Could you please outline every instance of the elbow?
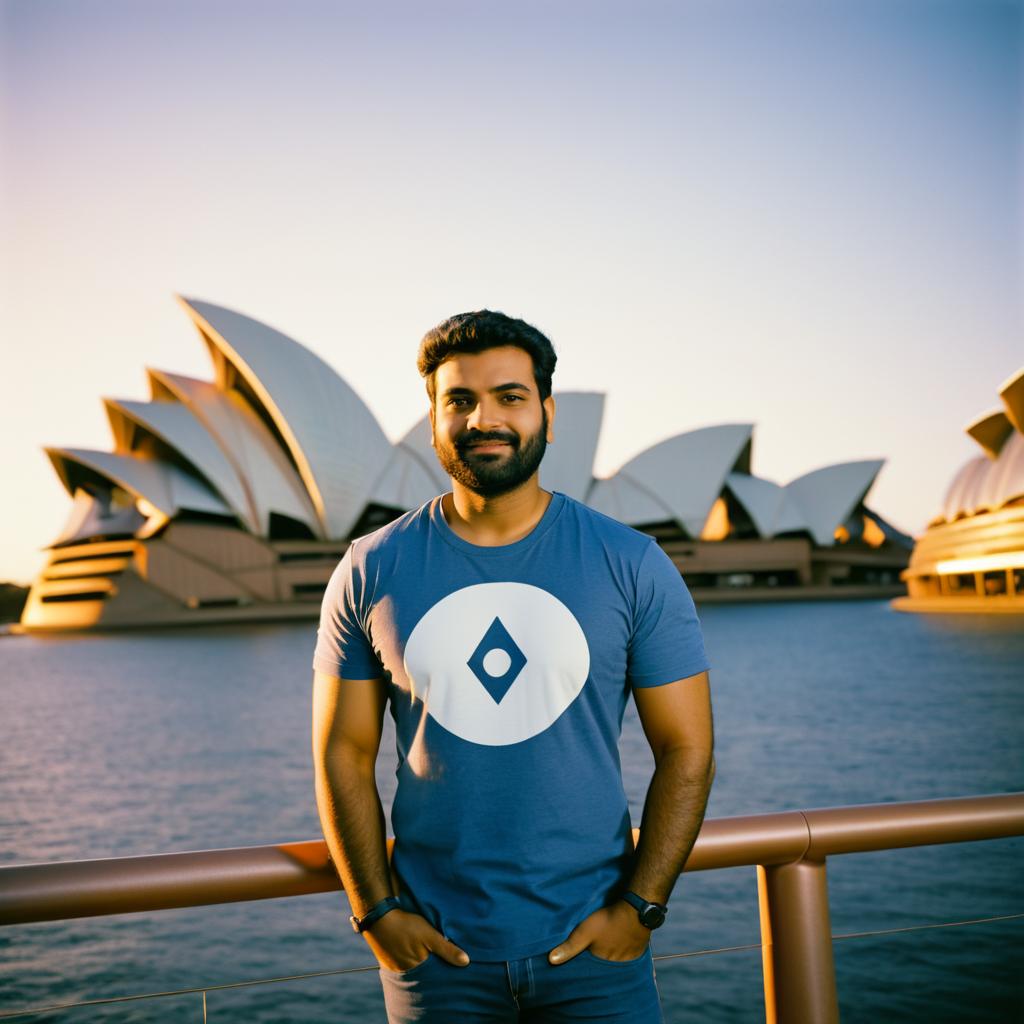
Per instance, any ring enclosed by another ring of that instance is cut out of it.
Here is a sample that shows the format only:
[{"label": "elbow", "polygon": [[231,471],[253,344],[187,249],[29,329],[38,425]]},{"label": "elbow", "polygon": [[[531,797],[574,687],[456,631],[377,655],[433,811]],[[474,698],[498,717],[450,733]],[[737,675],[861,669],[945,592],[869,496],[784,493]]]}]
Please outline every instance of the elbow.
[{"label": "elbow", "polygon": [[343,778],[375,778],[376,752],[349,744],[337,743],[314,755],[314,771],[327,777],[338,779]]},{"label": "elbow", "polygon": [[709,750],[701,752],[694,751],[688,759],[687,773],[694,782],[701,785],[706,791],[710,790],[716,774],[716,764],[713,750]]},{"label": "elbow", "polygon": [[664,764],[669,770],[683,774],[690,780],[704,782],[709,788],[714,779],[716,767],[713,749],[680,746],[660,753],[655,758],[656,768]]}]

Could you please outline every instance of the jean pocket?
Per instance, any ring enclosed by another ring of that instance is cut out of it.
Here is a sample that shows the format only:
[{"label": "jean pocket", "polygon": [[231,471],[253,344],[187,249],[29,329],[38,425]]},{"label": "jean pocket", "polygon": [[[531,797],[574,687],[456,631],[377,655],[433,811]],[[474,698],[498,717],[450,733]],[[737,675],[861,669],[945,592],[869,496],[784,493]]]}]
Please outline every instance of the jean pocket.
[{"label": "jean pocket", "polygon": [[595,954],[588,948],[581,951],[580,955],[590,959],[592,961],[604,966],[619,967],[625,967],[638,964],[647,959],[651,954],[651,949],[649,944],[641,954],[636,957],[625,960],[610,960],[600,957]]},{"label": "jean pocket", "polygon": [[422,969],[433,959],[434,955],[432,951],[428,951],[427,956],[420,962],[404,970],[393,970],[380,965],[379,966],[380,973],[399,978],[407,978],[414,975]]}]

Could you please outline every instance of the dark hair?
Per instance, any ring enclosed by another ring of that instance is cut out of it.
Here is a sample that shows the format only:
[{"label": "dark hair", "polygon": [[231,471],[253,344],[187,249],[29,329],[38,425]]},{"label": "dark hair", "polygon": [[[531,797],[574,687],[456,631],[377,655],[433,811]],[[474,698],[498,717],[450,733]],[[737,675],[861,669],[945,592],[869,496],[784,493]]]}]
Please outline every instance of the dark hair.
[{"label": "dark hair", "polygon": [[511,318],[500,312],[485,310],[456,314],[427,332],[421,341],[417,362],[419,373],[425,378],[428,395],[433,403],[435,396],[435,372],[439,365],[454,355],[465,353],[473,354],[497,347],[512,346],[525,350],[531,356],[536,384],[542,401],[551,395],[552,378],[557,358],[550,340],[538,330],[520,319]]}]

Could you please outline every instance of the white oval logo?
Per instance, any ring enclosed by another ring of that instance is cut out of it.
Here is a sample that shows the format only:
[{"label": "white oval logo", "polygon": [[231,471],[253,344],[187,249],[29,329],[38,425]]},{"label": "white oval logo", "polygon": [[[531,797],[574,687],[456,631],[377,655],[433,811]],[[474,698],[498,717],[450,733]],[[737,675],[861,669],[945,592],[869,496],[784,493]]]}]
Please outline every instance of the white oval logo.
[{"label": "white oval logo", "polygon": [[448,595],[427,611],[414,628],[405,647],[405,666],[414,699],[422,700],[428,713],[447,730],[468,741],[493,746],[513,744],[530,738],[549,728],[579,695],[589,675],[590,653],[582,628],[567,607],[547,591],[527,584],[505,582],[471,585]]}]

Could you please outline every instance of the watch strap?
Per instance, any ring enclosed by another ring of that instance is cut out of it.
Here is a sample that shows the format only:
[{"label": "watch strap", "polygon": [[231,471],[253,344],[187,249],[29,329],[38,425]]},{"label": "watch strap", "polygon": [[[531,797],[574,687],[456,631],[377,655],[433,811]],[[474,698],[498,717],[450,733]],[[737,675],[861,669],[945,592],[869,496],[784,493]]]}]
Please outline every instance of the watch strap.
[{"label": "watch strap", "polygon": [[359,918],[353,915],[349,918],[355,932],[362,933],[371,927],[375,923],[392,910],[400,907],[400,899],[395,896],[389,896],[375,904],[363,917]]},{"label": "watch strap", "polygon": [[634,892],[628,891],[622,895],[622,899],[635,908],[638,912],[642,911],[648,902]]},{"label": "watch strap", "polygon": [[667,906],[647,900],[632,891],[626,891],[621,898],[636,909],[641,924],[652,929],[659,927],[663,923],[668,910]]}]

